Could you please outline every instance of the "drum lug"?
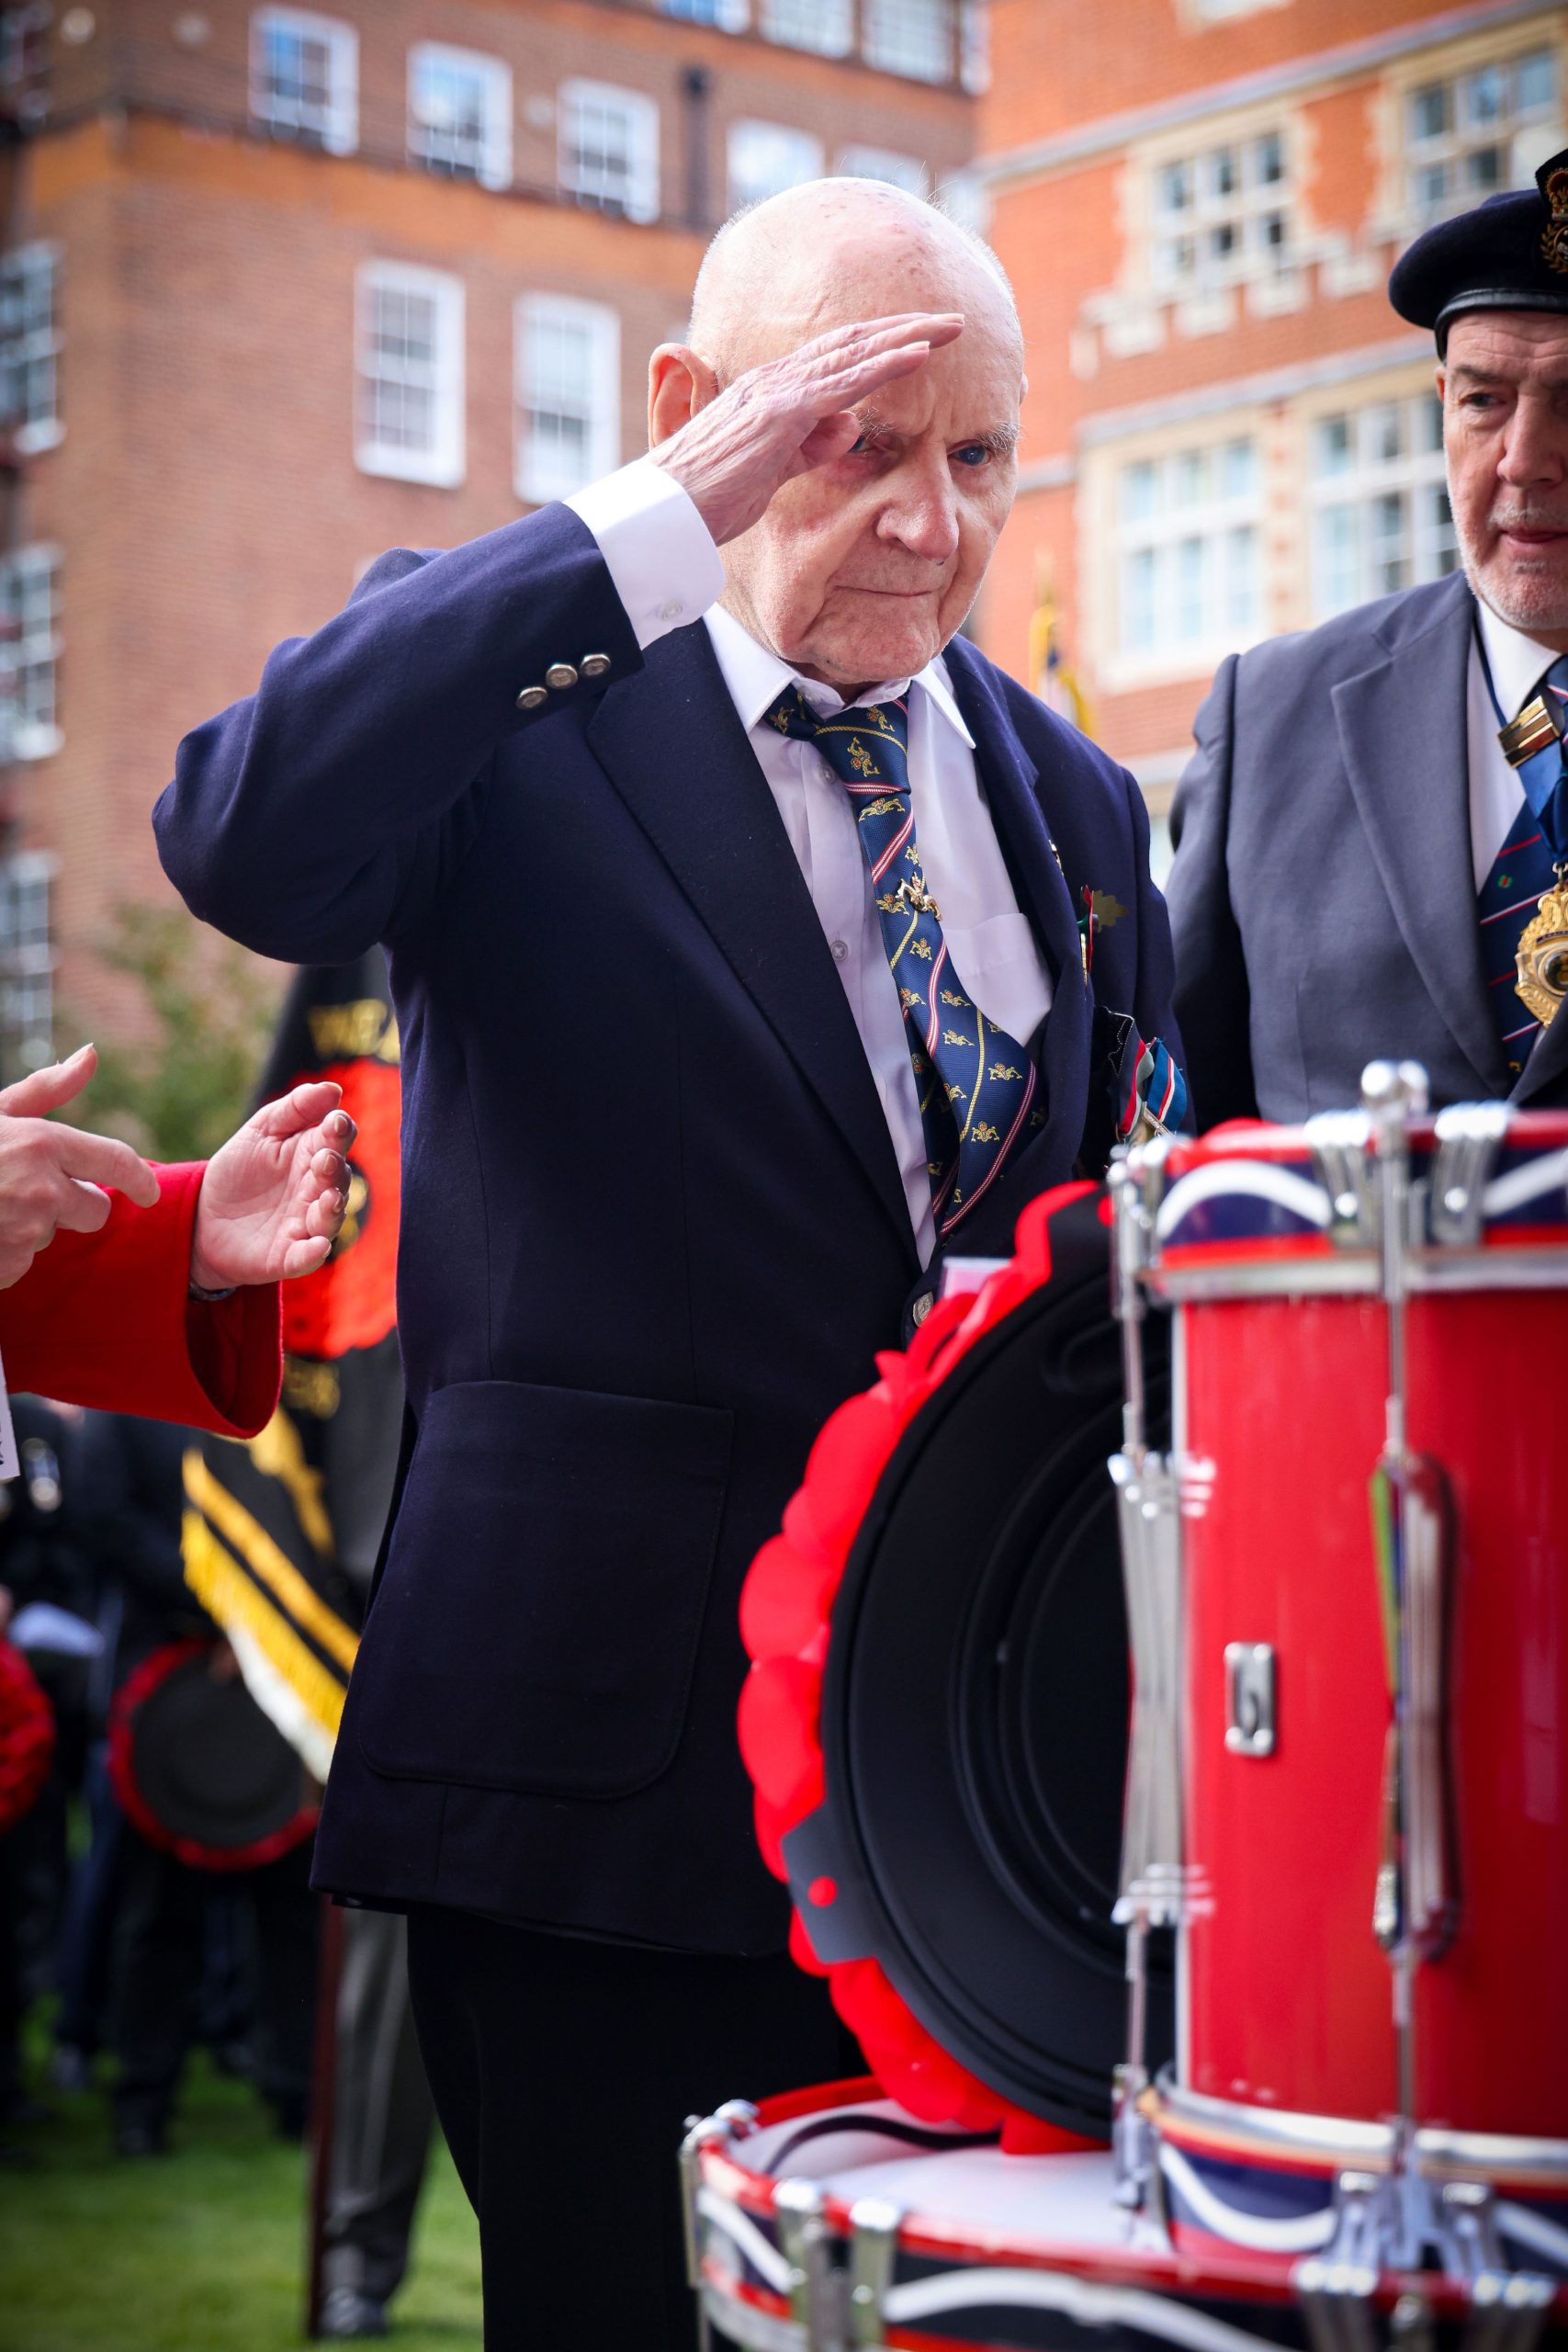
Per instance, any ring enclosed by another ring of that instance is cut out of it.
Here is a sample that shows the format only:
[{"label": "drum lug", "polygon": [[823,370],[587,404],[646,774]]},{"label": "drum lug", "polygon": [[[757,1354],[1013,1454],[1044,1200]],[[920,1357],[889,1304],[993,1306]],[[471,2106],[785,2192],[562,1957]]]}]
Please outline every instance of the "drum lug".
[{"label": "drum lug", "polygon": [[1310,1116],[1303,1126],[1319,1181],[1332,1206],[1331,1238],[1342,1249],[1377,1250],[1381,1229],[1381,1202],[1370,1159],[1371,1124],[1366,1113],[1332,1112]]},{"label": "drum lug", "polygon": [[1556,2294],[1555,2282],[1540,2275],[1509,2271],[1498,2233],[1493,2188],[1483,2182],[1450,2181],[1443,2185],[1432,2216],[1432,2233],[1446,2270],[1468,2286],[1471,2309],[1462,2341],[1462,2352],[1531,2352]]},{"label": "drum lug", "polygon": [[694,2291],[701,2290],[701,2238],[698,2211],[702,2153],[708,2147],[744,2138],[757,2128],[760,2111],[750,2101],[735,2100],[724,2103],[711,2117],[688,2117],[685,2135],[680,2147],[679,2161],[683,2232],[688,2282]]},{"label": "drum lug", "polygon": [[787,2289],[792,2321],[803,2330],[808,2352],[848,2352],[843,2307],[843,2273],[834,2267],[823,2192],[817,2182],[796,2177],[779,2181],[773,2194],[774,2210],[779,2221],[781,2247],[789,2267]]},{"label": "drum lug", "polygon": [[857,2199],[849,2211],[850,2235],[848,2340],[860,2352],[881,2352],[884,2346],[884,2303],[893,2281],[897,2236],[902,2219],[901,2209],[886,2200],[869,2197]]},{"label": "drum lug", "polygon": [[1385,2251],[1398,2218],[1389,2210],[1393,2184],[1377,2175],[1347,2171],[1340,2175],[1336,2186],[1337,2220],[1333,2238],[1322,2255],[1310,2256],[1297,2265],[1292,2281],[1302,2306],[1314,2352],[1378,2352],[1372,2305]]},{"label": "drum lug", "polygon": [[1499,1149],[1508,1132],[1510,1114],[1505,1102],[1453,1105],[1439,1113],[1435,1124],[1436,1149],[1430,1174],[1429,1216],[1432,1238],[1450,1248],[1473,1248],[1481,1238],[1484,1216],[1484,1194]]}]

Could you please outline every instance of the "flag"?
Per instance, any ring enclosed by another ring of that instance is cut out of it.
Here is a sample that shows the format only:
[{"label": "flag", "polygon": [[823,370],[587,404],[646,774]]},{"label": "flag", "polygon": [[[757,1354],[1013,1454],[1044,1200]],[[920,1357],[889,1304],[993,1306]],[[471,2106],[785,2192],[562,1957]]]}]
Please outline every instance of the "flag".
[{"label": "flag", "polygon": [[383,954],[378,948],[353,966],[301,968],[289,992],[257,1100],[270,1101],[307,1080],[335,1080],[356,1125],[344,1226],[324,1267],[284,1286],[284,1396],[270,1424],[248,1443],[209,1437],[186,1454],[185,1578],[230,1640],[253,1696],[320,1780],[326,1775],[391,1489],[401,1423],[402,1396],[396,1332],[395,1279],[400,1200],[400,1047]]},{"label": "flag", "polygon": [[1065,662],[1058,636],[1058,617],[1048,560],[1042,556],[1037,561],[1036,605],[1031,617],[1029,630],[1028,673],[1032,692],[1051,709],[1092,739],[1094,731],[1092,708],[1074,670]]}]

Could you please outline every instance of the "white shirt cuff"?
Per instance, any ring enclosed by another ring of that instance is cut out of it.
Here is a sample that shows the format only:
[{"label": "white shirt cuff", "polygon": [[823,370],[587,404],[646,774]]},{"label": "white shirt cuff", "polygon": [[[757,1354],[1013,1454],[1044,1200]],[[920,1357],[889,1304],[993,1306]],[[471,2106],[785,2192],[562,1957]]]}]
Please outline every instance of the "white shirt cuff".
[{"label": "white shirt cuff", "polygon": [[722,594],[726,579],[717,548],[690,497],[669,472],[644,457],[592,484],[564,502],[579,515],[598,543],[616,591],[642,650],[673,629],[697,620]]}]

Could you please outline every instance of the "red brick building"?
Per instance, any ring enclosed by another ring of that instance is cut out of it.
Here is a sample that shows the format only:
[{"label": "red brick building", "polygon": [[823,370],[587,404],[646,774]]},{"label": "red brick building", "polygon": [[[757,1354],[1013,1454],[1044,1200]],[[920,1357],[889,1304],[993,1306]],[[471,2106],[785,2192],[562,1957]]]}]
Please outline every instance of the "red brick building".
[{"label": "red brick building", "polygon": [[19,462],[0,569],[0,666],[12,688],[0,765],[0,1069],[45,1057],[54,1004],[109,1033],[128,1017],[123,986],[94,958],[120,902],[164,898],[147,818],[184,729],[250,688],[269,646],[331,616],[367,558],[389,544],[448,545],[494,526],[638,451],[647,354],[680,326],[705,236],[734,202],[823,172],[858,170],[923,187],[949,181],[971,158],[985,18],[977,0],[333,0],[321,8],[145,0],[69,6],[33,4],[0,9],[0,102],[15,130],[0,266],[0,400]]},{"label": "red brick building", "polygon": [[994,659],[1023,674],[1031,615],[1044,583],[1057,605],[1063,650],[1089,695],[1096,733],[1140,775],[1158,813],[1190,748],[1190,723],[1216,662],[1227,650],[1449,570],[1456,560],[1444,492],[1431,340],[1400,322],[1382,294],[1391,264],[1419,227],[1497,188],[1528,183],[1538,162],[1567,141],[1568,13],[1536,0],[996,0],[990,14],[993,84],[982,108],[981,176],[990,199],[990,234],[1017,285],[1031,361],[1020,499],[987,586],[978,634]]}]

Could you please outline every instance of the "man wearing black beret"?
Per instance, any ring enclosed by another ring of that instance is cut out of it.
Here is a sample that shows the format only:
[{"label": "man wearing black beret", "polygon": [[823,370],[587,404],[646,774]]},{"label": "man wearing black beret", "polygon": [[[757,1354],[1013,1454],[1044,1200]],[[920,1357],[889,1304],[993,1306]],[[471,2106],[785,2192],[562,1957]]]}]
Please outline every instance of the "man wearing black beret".
[{"label": "man wearing black beret", "polygon": [[1288,1121],[1357,1100],[1361,1067],[1376,1056],[1414,1057],[1429,1071],[1434,1103],[1495,1096],[1542,1105],[1568,1103],[1568,1019],[1554,1018],[1568,983],[1568,822],[1562,739],[1568,703],[1568,150],[1540,167],[1535,189],[1505,194],[1424,232],[1393,268],[1389,299],[1403,318],[1436,332],[1449,490],[1463,570],[1225,661],[1195,721],[1196,752],[1178,791],[1172,824],[1179,849],[1168,890],[1178,955],[1177,1007],[1200,1124],[1248,1115]]}]

